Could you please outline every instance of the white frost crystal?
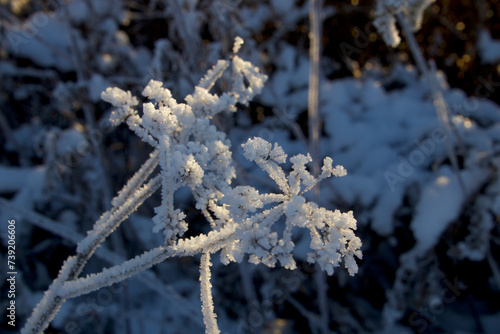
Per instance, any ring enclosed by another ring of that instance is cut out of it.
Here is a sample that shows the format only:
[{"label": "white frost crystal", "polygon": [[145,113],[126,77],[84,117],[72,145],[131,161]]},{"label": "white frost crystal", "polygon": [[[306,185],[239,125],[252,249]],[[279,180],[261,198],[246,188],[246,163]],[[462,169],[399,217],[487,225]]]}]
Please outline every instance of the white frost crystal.
[{"label": "white frost crystal", "polygon": [[[202,254],[200,272],[202,309],[207,333],[219,333],[211,293],[210,254],[221,251],[221,262],[241,261],[247,253],[251,263],[262,263],[273,268],[278,260],[287,269],[297,268],[292,255],[295,245],[292,240],[292,228],[308,229],[311,236],[309,262],[315,262],[329,274],[343,261],[350,275],[354,275],[358,269],[354,257],[361,258],[361,241],[353,234],[357,224],[351,212],[330,211],[306,200],[304,193],[313,188],[321,180],[331,176],[344,176],[346,171],[340,166],[333,167],[331,158],[324,158],[321,176],[315,177],[306,168],[312,157],[300,154],[291,158],[292,169],[287,175],[281,166],[288,159],[282,147],[259,138],[250,139],[243,146],[245,156],[264,170],[280,189],[280,194],[263,194],[251,186],[232,186],[231,182],[236,176],[230,148],[232,142],[210,122],[211,117],[223,111],[235,111],[237,103],[246,104],[261,91],[267,78],[254,66],[236,55],[244,40],[237,37],[230,61],[220,60],[200,81],[194,92],[185,98],[186,103],[178,103],[160,81],[151,80],[141,93],[151,101],[143,103],[141,116],[135,108],[140,102],[129,93],[117,88],[108,88],[101,97],[116,108],[109,117],[114,125],[124,122],[139,137],[155,149],[150,158],[129,181],[112,201],[113,207],[101,217],[88,234],[77,246],[77,255],[66,262],[61,273],[34,312],[25,331],[43,332],[65,299],[91,292],[131,277],[170,257]],[[163,232],[166,245],[155,248],[121,264],[83,278],[77,278],[86,262],[108,235],[112,232],[148,197],[160,187],[162,200],[153,217],[153,232]],[[211,231],[189,238],[181,238],[189,228],[185,213],[174,205],[174,194],[182,187],[188,187],[193,195],[198,209],[210,223]],[[228,66],[232,66],[231,91],[219,95],[209,92]],[[283,216],[286,224],[279,234],[273,226]],[[159,164],[160,170],[158,175],[147,181]]]},{"label": "white frost crystal", "polygon": [[[285,268],[294,269],[296,265],[291,255],[294,245],[291,239],[291,231],[293,227],[307,228],[311,236],[310,248],[313,252],[309,253],[308,262],[316,263],[330,275],[334,273],[334,268],[339,266],[342,258],[350,275],[354,275],[358,270],[354,257],[361,258],[361,241],[353,232],[356,228],[356,221],[351,212],[330,211],[308,202],[302,194],[313,187],[322,179],[332,175],[339,176],[345,175],[345,170],[340,166],[333,167],[331,158],[325,158],[321,176],[316,178],[307,170],[306,164],[312,161],[310,156],[298,155],[291,158],[292,170],[287,177],[279,164],[286,162],[286,156],[280,146],[269,143],[261,138],[249,139],[243,146],[245,157],[257,163],[279,186],[283,194],[261,194],[253,187],[238,187],[227,191],[223,201],[227,205],[233,220],[239,223],[235,228],[239,237],[232,239],[229,247],[223,247],[223,261],[227,262],[242,258],[242,254],[249,253],[251,263],[263,263],[273,268],[278,260]],[[271,228],[282,215],[286,217],[286,226],[281,239]],[[275,203],[274,207],[261,211],[257,210],[270,203]]]}]

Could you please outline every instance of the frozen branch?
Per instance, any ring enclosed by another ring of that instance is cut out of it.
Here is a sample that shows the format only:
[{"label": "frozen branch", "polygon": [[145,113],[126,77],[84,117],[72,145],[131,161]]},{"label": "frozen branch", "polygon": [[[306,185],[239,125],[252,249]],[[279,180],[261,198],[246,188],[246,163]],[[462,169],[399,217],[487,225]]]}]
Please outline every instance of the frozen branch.
[{"label": "frozen branch", "polygon": [[[222,262],[241,261],[246,253],[250,256],[249,261],[256,264],[261,262],[273,268],[278,260],[286,269],[295,269],[296,265],[292,255],[294,247],[291,230],[295,226],[308,229],[311,236],[309,262],[316,263],[331,276],[342,260],[350,274],[354,275],[358,269],[354,257],[361,258],[361,241],[353,234],[357,224],[351,212],[343,213],[327,210],[307,201],[302,195],[326,177],[346,175],[342,166],[332,167],[332,159],[325,157],[321,173],[318,165],[315,174],[311,174],[305,165],[313,161],[311,157],[299,154],[291,158],[292,171],[287,175],[281,166],[288,159],[282,147],[259,138],[250,139],[243,146],[245,156],[262,168],[281,190],[282,194],[261,194],[252,186],[232,186],[231,182],[236,176],[230,149],[231,143],[209,120],[222,111],[235,111],[237,103],[245,105],[261,91],[267,78],[259,69],[236,55],[243,42],[242,38],[236,38],[230,61],[221,60],[208,72],[191,94],[185,97],[186,103],[178,103],[160,81],[151,80],[141,93],[151,101],[143,104],[142,113],[135,110],[140,101],[130,93],[117,88],[108,88],[101,97],[116,108],[109,117],[114,125],[124,123],[144,141],[152,146],[154,150],[149,159],[129,181],[112,201],[112,209],[103,214],[77,247],[77,254],[68,259],[24,328],[23,333],[39,333],[46,328],[66,299],[89,293],[132,277],[171,257],[202,255],[200,269],[202,309],[207,333],[219,333],[211,294],[210,253],[221,252]],[[162,196],[161,205],[155,208],[153,232],[164,232],[165,244],[127,261],[83,278],[77,278],[88,260],[107,237],[140,205],[160,187]],[[190,238],[181,238],[189,228],[185,212],[175,207],[174,195],[178,189],[185,186],[190,189],[196,201],[196,206],[207,218],[213,230]],[[220,95],[210,93],[210,89],[230,65],[232,89]],[[284,215],[287,225],[281,237],[271,229]],[[160,173],[146,182],[158,164]],[[315,95],[317,108],[318,74],[316,73]]]},{"label": "frozen branch", "polygon": [[204,320],[206,327],[206,334],[216,334],[220,333],[220,331],[217,324],[216,315],[214,311],[213,299],[211,289],[212,289],[210,268],[211,266],[210,257],[210,253],[205,253],[201,256],[200,271],[201,299],[202,303],[202,311]]}]

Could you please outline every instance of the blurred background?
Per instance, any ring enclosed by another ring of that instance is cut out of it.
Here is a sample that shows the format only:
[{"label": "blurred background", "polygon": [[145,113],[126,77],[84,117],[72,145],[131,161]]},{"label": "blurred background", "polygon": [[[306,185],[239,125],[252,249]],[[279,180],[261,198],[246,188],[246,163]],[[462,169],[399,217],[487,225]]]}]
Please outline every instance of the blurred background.
[{"label": "blurred background", "polygon": [[[348,176],[323,182],[317,202],[328,209],[353,210],[364,249],[358,275],[351,277],[340,267],[328,280],[329,330],[334,333],[497,333],[500,326],[500,177],[500,1],[436,0],[425,10],[422,28],[414,34],[425,58],[434,61],[438,71],[432,74],[439,83],[451,125],[449,131],[438,119],[433,92],[418,72],[404,36],[397,49],[386,46],[374,27],[375,1],[324,1],[320,85],[320,154],[347,168]],[[276,192],[276,185],[244,158],[239,145],[255,135],[280,144],[289,155],[308,152],[309,1],[277,0],[72,0],[0,0],[0,165],[1,305],[3,315],[8,305],[7,256],[8,220],[16,220],[16,329],[11,327],[5,314],[0,321],[3,333],[17,333],[67,258],[100,215],[107,210],[114,195],[146,160],[152,150],[123,126],[113,128],[108,121],[112,107],[100,99],[101,92],[112,85],[139,95],[150,79],[161,80],[180,103],[218,59],[228,59],[236,35],[246,40],[239,54],[270,77],[261,95],[235,113],[221,114],[212,121],[232,139],[233,155],[238,174],[235,185],[251,184],[263,192]],[[66,302],[46,333],[198,333],[204,331],[199,298],[198,258],[171,259],[130,280]],[[214,256],[212,278],[215,309],[223,333],[320,333],[316,267],[306,263],[307,236],[297,233],[297,271],[244,264],[223,266]],[[102,245],[127,260],[162,243],[162,236],[152,232],[153,208],[161,202],[156,193]],[[186,213],[191,236],[208,230],[189,193],[179,192],[175,204]],[[113,264],[95,256],[82,274],[97,272]],[[214,92],[223,92],[229,83],[223,79]]]}]

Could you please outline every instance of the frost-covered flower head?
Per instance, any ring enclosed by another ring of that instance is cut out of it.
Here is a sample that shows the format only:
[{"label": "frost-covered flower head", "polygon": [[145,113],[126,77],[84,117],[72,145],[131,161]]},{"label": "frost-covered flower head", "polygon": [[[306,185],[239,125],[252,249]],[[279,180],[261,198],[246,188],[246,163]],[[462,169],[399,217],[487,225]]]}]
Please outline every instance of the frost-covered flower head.
[{"label": "frost-covered flower head", "polygon": [[[222,263],[239,262],[248,254],[251,263],[263,263],[273,268],[278,261],[287,269],[296,269],[293,253],[295,245],[292,239],[292,230],[296,228],[308,229],[310,236],[310,250],[307,260],[318,265],[330,275],[343,262],[351,276],[359,270],[354,257],[361,258],[361,240],[355,235],[356,221],[351,212],[330,211],[308,201],[303,195],[320,181],[331,176],[342,176],[347,173],[342,166],[333,167],[331,158],[324,158],[321,174],[316,177],[309,172],[305,165],[312,161],[311,156],[299,154],[289,159],[293,168],[287,175],[281,166],[288,158],[282,147],[259,138],[250,139],[243,145],[244,155],[264,170],[280,189],[280,193],[263,194],[251,186],[232,186],[231,182],[235,175],[229,139],[209,121],[214,115],[224,110],[235,111],[237,103],[246,104],[261,91],[267,78],[259,69],[236,55],[243,42],[242,38],[236,38],[230,61],[220,60],[200,81],[192,93],[185,98],[186,103],[178,103],[160,81],[151,80],[141,93],[151,101],[142,104],[142,115],[135,109],[139,102],[131,93],[115,88],[108,88],[101,97],[116,108],[110,117],[113,124],[126,123],[143,141],[154,147],[154,152],[112,201],[112,208],[101,216],[77,247],[77,255],[69,257],[23,329],[22,333],[40,333],[49,325],[66,299],[78,296],[121,281],[133,276],[170,257],[202,255],[200,263],[200,294],[206,333],[219,334],[211,291],[210,254],[220,252]],[[155,208],[153,232],[163,232],[166,245],[159,246],[123,263],[82,278],[78,277],[87,261],[105,239],[141,204],[161,187],[161,205]],[[182,238],[188,227],[185,213],[174,206],[174,193],[182,187],[189,188],[196,202],[196,207],[204,216],[210,225],[210,232]],[[231,65],[232,70],[230,90],[220,95],[209,93],[214,84]],[[147,181],[159,165],[160,173]]]},{"label": "frost-covered flower head", "polygon": [[[162,205],[156,208],[156,215],[153,219],[155,232],[163,231],[167,244],[171,244],[176,238],[182,236],[187,229],[184,213],[174,207],[173,195],[181,186],[189,186],[197,201],[197,207],[204,212],[220,198],[224,189],[229,186],[235,175],[230,148],[231,143],[223,132],[219,131],[210,121],[213,116],[223,111],[235,111],[237,103],[246,104],[261,91],[267,77],[249,62],[245,61],[236,55],[243,42],[242,38],[236,37],[231,61],[221,60],[202,78],[192,94],[185,97],[186,103],[178,103],[172,96],[170,91],[164,87],[162,82],[151,80],[141,94],[152,102],[143,103],[141,116],[135,108],[139,101],[129,93],[117,88],[109,88],[102,94],[102,98],[117,108],[112,113],[110,119],[114,126],[124,122],[143,140],[155,148],[159,154],[162,179]],[[210,90],[226,69],[232,67],[232,89],[220,95],[210,93]]]},{"label": "frost-covered flower head", "polygon": [[[209,122],[215,114],[225,110],[234,111],[237,103],[246,104],[261,91],[267,77],[250,63],[240,58],[236,54],[243,43],[242,38],[236,38],[233,48],[233,54],[230,61],[220,60],[195,87],[194,92],[185,98],[186,103],[178,103],[160,81],[151,80],[143,91],[143,95],[152,101],[143,104],[142,117],[133,107],[139,103],[130,93],[111,87],[102,94],[103,99],[111,103],[117,108],[110,117],[113,123],[125,122],[141,139],[155,148],[159,155],[162,180],[162,204],[155,208],[153,232],[163,231],[166,246],[174,247],[188,228],[184,212],[174,207],[174,194],[179,187],[188,186],[196,201],[196,208],[202,212],[215,232],[226,233],[223,241],[212,242],[215,234],[197,237],[213,245],[212,249],[221,250],[221,259],[225,264],[233,261],[240,262],[246,254],[252,263],[263,263],[273,268],[278,261],[286,268],[293,269],[297,266],[292,256],[295,246],[292,240],[292,228],[306,228],[309,232],[311,241],[308,261],[317,264],[331,276],[343,260],[349,274],[354,275],[358,269],[355,258],[361,258],[361,240],[353,234],[357,224],[351,212],[330,211],[306,200],[303,194],[314,187],[319,181],[334,176],[342,176],[347,173],[342,166],[333,167],[331,158],[324,158],[321,175],[314,177],[305,166],[312,161],[310,156],[300,154],[290,158],[292,170],[287,176],[281,165],[287,162],[287,156],[281,147],[259,138],[250,139],[243,146],[245,157],[254,162],[268,174],[281,190],[281,194],[263,194],[251,186],[231,187],[231,181],[236,177],[230,149],[231,144],[226,135]],[[220,95],[210,93],[211,88],[229,66],[232,67],[231,90]],[[287,226],[280,233],[276,231],[276,224],[283,217]]]},{"label": "frost-covered flower head", "polygon": [[[287,177],[280,165],[286,162],[287,156],[281,147],[257,137],[249,140],[243,146],[245,157],[254,162],[265,171],[281,190],[282,194],[260,194],[257,189],[249,186],[240,186],[228,190],[224,199],[230,217],[235,223],[236,233],[228,239],[221,253],[221,260],[225,263],[232,261],[240,262],[244,254],[249,254],[249,261],[255,264],[262,263],[273,268],[278,260],[286,269],[296,269],[296,263],[292,256],[295,246],[292,240],[292,229],[297,228],[308,229],[311,240],[309,246],[311,250],[308,254],[308,262],[317,264],[331,276],[342,260],[350,275],[354,275],[359,270],[354,257],[362,258],[360,239],[355,236],[356,224],[352,212],[342,213],[338,210],[330,211],[306,200],[303,194],[314,187],[321,180],[334,176],[345,176],[347,171],[341,166],[333,167],[331,158],[324,158],[321,174],[316,178],[306,169],[306,164],[312,161],[311,157],[300,154],[290,158],[292,170]],[[285,229],[279,234],[273,227],[281,217],[285,218]],[[263,209],[268,204],[274,204],[270,209]]]},{"label": "frost-covered flower head", "polygon": [[411,28],[415,31],[420,30],[424,11],[434,0],[378,0],[377,3],[375,19],[374,24],[378,31],[382,36],[385,43],[393,47],[397,47],[400,43],[401,39],[398,31],[396,27],[396,20],[395,16],[398,12],[402,12]]}]

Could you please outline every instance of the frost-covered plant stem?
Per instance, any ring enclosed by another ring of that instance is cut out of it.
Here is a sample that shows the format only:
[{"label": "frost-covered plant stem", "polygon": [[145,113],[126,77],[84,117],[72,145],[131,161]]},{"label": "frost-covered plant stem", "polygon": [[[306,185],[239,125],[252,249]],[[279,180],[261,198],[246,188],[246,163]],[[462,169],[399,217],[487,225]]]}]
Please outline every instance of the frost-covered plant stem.
[{"label": "frost-covered plant stem", "polygon": [[[210,287],[210,253],[221,252],[221,261],[225,264],[232,262],[241,262],[247,253],[252,264],[263,263],[273,268],[278,261],[287,269],[296,269],[293,253],[292,227],[306,228],[311,235],[309,262],[316,263],[331,275],[343,259],[350,276],[359,271],[354,257],[361,258],[361,241],[355,236],[356,222],[351,212],[330,211],[306,200],[303,194],[323,179],[347,174],[342,166],[333,167],[331,158],[324,158],[321,174],[315,177],[306,169],[306,164],[313,161],[310,156],[299,154],[291,158],[292,170],[287,176],[281,165],[287,162],[287,156],[281,147],[259,138],[249,139],[243,146],[245,157],[260,166],[280,188],[282,194],[262,194],[252,186],[231,186],[231,181],[236,177],[230,149],[231,143],[210,121],[214,115],[223,111],[235,111],[237,103],[246,104],[261,91],[267,77],[260,73],[259,69],[236,55],[244,40],[236,37],[231,60],[219,60],[195,88],[194,92],[185,98],[186,103],[178,103],[160,81],[151,80],[142,93],[154,102],[144,102],[141,115],[134,107],[140,102],[129,93],[117,88],[108,88],[101,97],[116,107],[109,118],[114,125],[124,123],[145,142],[155,148],[150,158],[130,180],[112,201],[112,208],[99,219],[87,236],[77,245],[77,254],[68,258],[54,281],[23,329],[23,333],[40,333],[47,327],[65,300],[100,289],[131,277],[170,257],[202,255],[200,271],[203,311],[207,333],[218,333]],[[161,187],[162,203],[155,210],[153,232],[163,232],[166,243],[134,258],[86,277],[78,278],[85,264],[103,241],[148,197]],[[196,201],[196,208],[200,210],[210,224],[210,232],[189,238],[181,238],[189,228],[185,213],[174,206],[174,193],[184,185],[190,189]],[[219,96],[208,91],[230,65],[232,69],[231,80],[232,90]],[[273,226],[284,215],[286,226],[281,235],[273,231]],[[145,183],[158,164],[161,172]]]},{"label": "frost-covered plant stem", "polygon": [[93,230],[77,245],[77,254],[67,260],[63,265],[58,276],[51,285],[27,322],[21,333],[40,333],[44,331],[55,316],[65,300],[60,291],[64,282],[73,280],[80,274],[88,260],[106,237],[116,229],[120,223],[124,220],[147,198],[160,187],[160,179],[157,177],[141,188],[140,187],[151,173],[158,162],[158,156],[155,152],[151,157],[126,185],[114,200],[112,209],[105,213],[96,223]]},{"label": "frost-covered plant stem", "polygon": [[[85,237],[71,228],[28,209],[19,207],[0,197],[0,209],[8,210],[23,218],[24,221],[28,222],[57,236],[72,243],[77,244]],[[180,304],[186,312],[186,315],[192,317],[198,314],[198,310],[189,303],[189,302],[176,292],[172,286],[162,283],[153,271],[147,271],[137,278],[146,286],[153,291],[163,296],[168,299]],[[100,247],[96,249],[95,255],[111,265],[117,265],[126,261],[124,257],[117,253],[101,245]],[[203,322],[196,323],[202,328],[204,327]]]},{"label": "frost-covered plant stem", "polygon": [[65,298],[71,298],[86,294],[125,280],[171,257],[192,256],[202,253],[206,250],[213,252],[217,252],[224,246],[224,242],[233,237],[235,232],[234,228],[224,228],[216,232],[211,232],[207,235],[203,235],[182,241],[177,246],[169,247],[162,246],[157,247],[119,265],[103,269],[102,273],[92,274],[84,278],[66,282],[60,290],[60,294]]},{"label": "frost-covered plant stem", "polygon": [[408,45],[417,65],[417,66],[424,77],[428,77],[429,71],[428,66],[417,42],[413,32],[408,23],[403,13],[400,11],[395,14],[402,28],[408,43]]},{"label": "frost-covered plant stem", "polygon": [[202,307],[202,311],[204,320],[206,327],[206,334],[216,334],[220,333],[217,323],[216,319],[216,315],[214,311],[214,307],[212,294],[211,289],[212,289],[212,285],[210,281],[211,277],[211,270],[210,253],[205,253],[201,255],[200,272],[200,284]]}]

